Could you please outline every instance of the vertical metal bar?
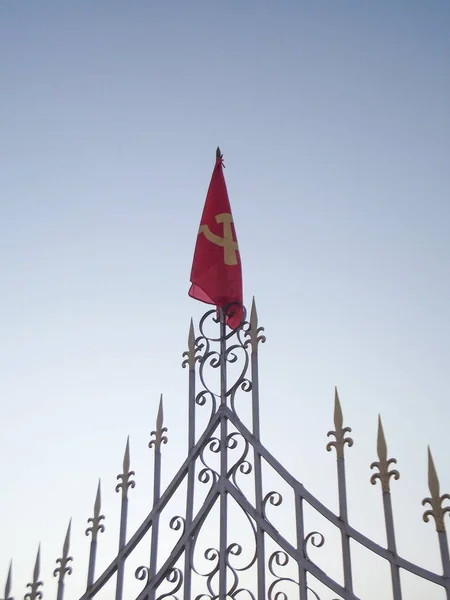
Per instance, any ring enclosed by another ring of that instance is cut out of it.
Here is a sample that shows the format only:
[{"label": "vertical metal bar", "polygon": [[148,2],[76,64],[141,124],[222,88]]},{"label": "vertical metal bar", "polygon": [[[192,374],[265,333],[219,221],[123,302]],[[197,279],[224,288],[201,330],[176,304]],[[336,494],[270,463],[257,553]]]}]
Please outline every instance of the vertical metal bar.
[{"label": "vertical metal bar", "polygon": [[[397,552],[396,547],[395,534],[392,508],[391,495],[389,491],[385,491],[383,494],[383,502],[385,519],[387,540],[387,547],[395,556]],[[399,568],[397,564],[390,562],[391,570],[391,574],[393,593],[393,600],[401,600],[402,598],[401,586]]]},{"label": "vertical metal bar", "polygon": [[[161,476],[161,443],[168,441],[163,434],[166,430],[163,426],[163,417],[162,396],[161,396],[157,419],[156,428],[154,432],[156,438],[149,444],[155,446],[154,463],[154,476],[153,499],[153,507],[157,504],[160,498]],[[151,550],[149,574],[149,600],[154,600],[156,594],[156,590],[152,585],[152,581],[156,573],[157,565],[158,540],[159,536],[159,511],[156,511],[153,519],[151,537]]]},{"label": "vertical metal bar", "polygon": [[[195,444],[195,395],[196,387],[195,356],[195,339],[192,320],[191,321],[188,342],[189,385],[189,410],[188,451],[190,452]],[[191,525],[193,517],[194,489],[195,473],[195,461],[191,460],[188,469],[186,510],[186,529]],[[191,591],[192,575],[191,562],[192,540],[190,537],[186,542],[185,552],[184,577],[184,600],[191,600]]]},{"label": "vertical metal bar", "polygon": [[97,547],[97,540],[92,539],[90,546],[90,552],[88,572],[87,585],[88,590],[92,585],[94,580],[95,568],[96,557]]},{"label": "vertical metal bar", "polygon": [[94,581],[97,547],[97,541],[98,533],[104,531],[104,525],[100,523],[104,518],[104,516],[100,514],[101,506],[101,484],[99,480],[94,508],[94,517],[87,520],[93,524],[85,531],[87,536],[90,532],[92,536],[91,540],[87,583],[87,591],[91,587]]},{"label": "vertical metal bar", "polygon": [[72,573],[72,569],[68,564],[74,559],[69,556],[70,537],[71,527],[71,521],[70,519],[64,542],[63,547],[62,557],[56,561],[60,566],[54,570],[53,574],[55,577],[59,576],[58,582],[57,595],[57,600],[63,600],[65,584],[64,583],[65,576],[66,574],[70,575]]},{"label": "vertical metal bar", "polygon": [[445,513],[450,513],[450,507],[444,507],[443,502],[450,499],[450,495],[448,493],[441,495],[440,490],[440,484],[433,458],[431,452],[429,445],[428,448],[428,486],[432,497],[425,498],[422,502],[423,505],[429,504],[432,508],[425,511],[423,515],[423,521],[428,522],[431,516],[434,518],[439,541],[440,550],[443,569],[443,575],[445,579],[445,585],[447,600],[450,600],[450,562],[448,542],[447,537],[444,520]]},{"label": "vertical metal bar", "polygon": [[334,418],[335,430],[328,432],[328,436],[334,436],[335,440],[328,443],[326,447],[329,452],[333,447],[336,449],[337,461],[338,492],[339,502],[339,513],[343,526],[341,530],[341,538],[343,562],[344,582],[345,589],[352,593],[353,591],[350,546],[350,539],[347,533],[348,518],[347,507],[346,477],[345,470],[344,448],[346,444],[351,447],[354,444],[352,438],[346,436],[347,433],[352,431],[350,427],[343,427],[343,415],[338,393],[337,388],[335,388]]},{"label": "vertical metal bar", "polygon": [[127,519],[128,509],[128,496],[122,496],[121,505],[121,517],[120,524],[119,545],[118,568],[117,574],[116,589],[115,600],[122,600],[123,593],[124,573],[124,559],[120,555],[120,550],[124,547],[126,538]]},{"label": "vertical metal bar", "polygon": [[[253,298],[250,320],[251,356],[252,396],[252,420],[253,434],[259,442],[260,435],[259,385],[258,344],[258,321],[255,301]],[[264,532],[258,523],[256,533],[257,555],[257,582],[258,598],[265,598],[266,594],[265,573],[266,569],[265,558]],[[255,447],[254,454],[255,503],[257,512],[263,517],[262,463],[261,462],[261,456]]]},{"label": "vertical metal bar", "polygon": [[[297,537],[297,547],[299,552],[303,552],[304,540],[304,528],[303,505],[303,499],[296,493],[295,500],[296,521]],[[298,562],[299,578],[299,590],[300,600],[308,600],[307,577],[307,572]]]},{"label": "vertical metal bar", "polygon": [[338,487],[339,497],[339,507],[340,517],[344,523],[344,528],[341,532],[343,562],[344,578],[344,586],[348,591],[353,592],[351,563],[350,546],[350,540],[348,535],[345,530],[345,527],[348,523],[347,500],[346,486],[345,463],[343,456],[337,458]]},{"label": "vertical metal bar", "polygon": [[134,475],[134,471],[130,471],[130,456],[129,439],[128,437],[126,445],[123,462],[123,473],[117,477],[121,482],[116,487],[116,493],[121,489],[122,493],[121,504],[121,512],[119,536],[118,571],[117,572],[116,589],[115,600],[122,600],[123,594],[124,573],[125,567],[125,560],[121,555],[121,551],[126,543],[126,542],[128,507],[128,487],[135,487],[135,482],[131,480],[131,476]]},{"label": "vertical metal bar", "polygon": [[[227,476],[227,418],[222,414],[220,420],[220,477],[219,481],[220,497],[220,517],[219,570],[219,600],[225,600],[227,592],[226,562],[227,540],[227,494],[225,489],[224,482]],[[221,406],[226,406],[227,399],[226,346],[226,327],[225,312],[222,307],[220,310],[220,369],[221,391]]]},{"label": "vertical metal bar", "polygon": [[446,579],[446,594],[447,600],[450,600],[450,559],[448,541],[446,532],[444,527],[444,529],[437,532],[438,534],[439,543],[442,562],[443,568],[443,574]]}]

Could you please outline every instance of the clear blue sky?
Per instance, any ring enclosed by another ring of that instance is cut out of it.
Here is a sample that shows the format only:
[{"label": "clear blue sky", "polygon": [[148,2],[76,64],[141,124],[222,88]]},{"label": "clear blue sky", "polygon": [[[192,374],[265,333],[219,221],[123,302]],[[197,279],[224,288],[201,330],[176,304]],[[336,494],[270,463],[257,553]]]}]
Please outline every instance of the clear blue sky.
[{"label": "clear blue sky", "polygon": [[[179,366],[191,315],[198,319],[204,307],[187,297],[193,246],[218,143],[223,149],[228,187],[242,256],[246,303],[255,295],[268,340],[261,353],[261,425],[264,444],[312,491],[336,506],[334,458],[324,451],[325,435],[332,425],[333,385],[339,386],[346,423],[353,427],[355,447],[348,451],[349,507],[352,523],[384,544],[380,492],[367,482],[375,455],[377,413],[382,413],[390,454],[398,458],[401,480],[392,484],[401,554],[430,568],[440,569],[433,526],[422,523],[420,500],[427,495],[426,444],[431,443],[443,491],[450,492],[448,440],[450,337],[450,5],[447,0],[344,1],[105,1],[0,1],[0,400],[2,492],[0,498],[0,583],[12,554],[15,561],[15,596],[19,596],[31,574],[38,541],[43,541],[43,570],[49,594],[51,569],[60,549],[69,516],[73,516],[77,576],[84,580],[88,544],[82,530],[91,510],[98,476],[103,478],[106,517],[118,510],[113,488],[128,433],[138,480],[134,526],[150,505],[151,453],[146,449],[161,390],[165,395],[165,411],[170,439],[165,455],[166,483],[185,456],[187,434],[186,374]],[[360,584],[365,599],[380,598],[364,575]],[[408,580],[410,600],[432,596]],[[110,542],[116,546],[115,526],[109,518]]]}]

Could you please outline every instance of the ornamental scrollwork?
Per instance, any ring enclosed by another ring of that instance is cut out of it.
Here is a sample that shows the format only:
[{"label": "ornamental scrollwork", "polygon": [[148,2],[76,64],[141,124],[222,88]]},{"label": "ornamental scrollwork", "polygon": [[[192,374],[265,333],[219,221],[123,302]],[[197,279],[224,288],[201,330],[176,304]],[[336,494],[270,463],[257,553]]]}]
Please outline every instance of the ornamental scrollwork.
[{"label": "ornamental scrollwork", "polygon": [[182,571],[178,568],[172,568],[165,577],[165,581],[169,582],[173,586],[170,590],[158,596],[157,595],[157,600],[162,600],[165,598],[170,598],[173,600],[178,600],[177,592],[179,591],[183,583],[183,575]]},{"label": "ornamental scrollwork", "polygon": [[211,466],[207,462],[205,455],[205,451],[209,451],[217,455],[220,451],[221,443],[219,438],[215,437],[210,437],[205,443],[199,455],[200,460],[203,465],[203,467],[199,472],[197,477],[198,481],[204,484],[211,482],[211,488],[217,481],[219,477],[219,473]]},{"label": "ornamental scrollwork", "polygon": [[290,559],[289,555],[285,552],[281,550],[274,551],[269,558],[268,567],[270,574],[275,578],[270,585],[268,589],[268,600],[288,600],[289,596],[285,591],[279,589],[280,586],[287,583],[292,584],[298,588],[300,584],[292,578],[279,573],[277,567],[286,567],[289,565]]},{"label": "ornamental scrollwork", "polygon": [[283,501],[282,495],[278,492],[274,491],[270,491],[264,496],[262,504],[262,513],[264,518],[269,521],[267,514],[267,504],[269,503],[273,506],[277,507],[281,505]]},{"label": "ornamental scrollwork", "polygon": [[309,543],[316,548],[322,547],[325,542],[325,537],[319,531],[313,531],[306,535],[303,544],[303,552],[305,557],[309,560],[311,560],[308,553],[308,545]]},{"label": "ornamental scrollwork", "polygon": [[226,443],[228,449],[233,450],[237,448],[240,440],[244,442],[244,446],[241,454],[228,471],[227,477],[230,478],[237,489],[241,490],[236,480],[238,472],[246,476],[252,472],[252,464],[247,459],[249,448],[249,442],[238,432],[232,432],[227,436]]}]

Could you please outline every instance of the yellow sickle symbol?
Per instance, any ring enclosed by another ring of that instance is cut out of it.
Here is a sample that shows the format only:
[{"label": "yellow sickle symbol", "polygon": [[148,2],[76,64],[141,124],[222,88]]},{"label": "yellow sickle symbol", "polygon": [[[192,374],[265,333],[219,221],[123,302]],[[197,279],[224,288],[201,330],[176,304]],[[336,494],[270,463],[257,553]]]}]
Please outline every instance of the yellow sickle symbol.
[{"label": "yellow sickle symbol", "polygon": [[224,248],[224,263],[227,265],[234,265],[238,264],[237,255],[238,246],[237,242],[233,240],[233,236],[231,227],[232,219],[232,215],[227,213],[222,213],[215,216],[215,221],[219,224],[223,224],[223,238],[211,232],[208,225],[201,225],[199,229],[199,233],[203,233],[208,240],[216,245]]}]

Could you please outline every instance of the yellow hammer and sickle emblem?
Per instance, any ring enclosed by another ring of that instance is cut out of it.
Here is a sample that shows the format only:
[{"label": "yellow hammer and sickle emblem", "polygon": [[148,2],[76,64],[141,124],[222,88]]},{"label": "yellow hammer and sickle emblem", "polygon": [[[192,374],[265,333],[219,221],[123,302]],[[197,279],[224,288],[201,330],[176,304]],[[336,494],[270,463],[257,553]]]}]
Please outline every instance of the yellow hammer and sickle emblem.
[{"label": "yellow hammer and sickle emblem", "polygon": [[238,264],[237,254],[238,246],[237,242],[233,238],[231,223],[233,222],[231,214],[225,213],[221,213],[216,216],[215,219],[218,224],[223,224],[223,238],[211,232],[208,225],[201,225],[199,229],[199,233],[203,233],[208,240],[213,243],[224,248],[224,263],[227,265],[234,265]]}]

